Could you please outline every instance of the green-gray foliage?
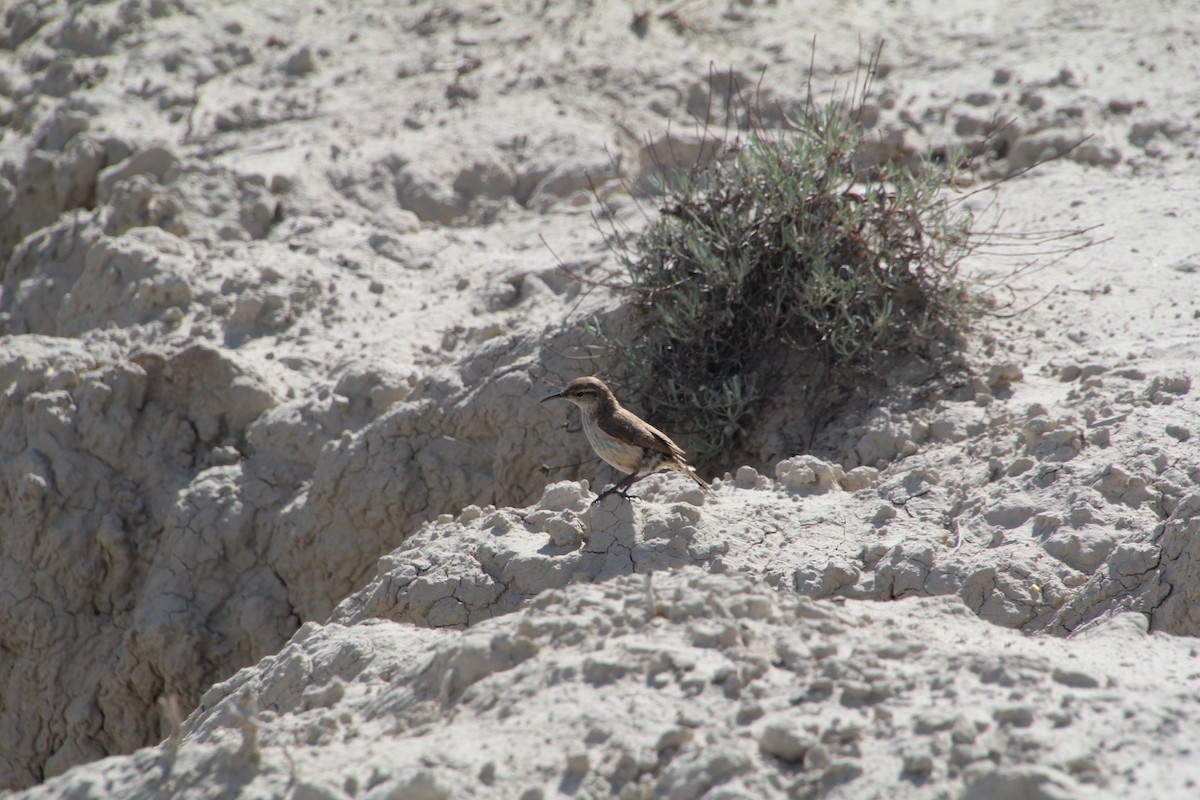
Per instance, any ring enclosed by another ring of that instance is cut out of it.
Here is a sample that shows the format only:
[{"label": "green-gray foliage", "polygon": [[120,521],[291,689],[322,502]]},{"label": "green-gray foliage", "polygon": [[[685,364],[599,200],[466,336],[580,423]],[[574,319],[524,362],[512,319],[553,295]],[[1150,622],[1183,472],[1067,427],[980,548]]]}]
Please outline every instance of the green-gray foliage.
[{"label": "green-gray foliage", "polygon": [[617,241],[638,323],[633,335],[614,342],[628,367],[628,379],[642,390],[646,412],[654,419],[686,424],[705,441],[698,458],[736,446],[754,412],[780,382],[777,357],[781,347],[796,348],[833,367],[865,368],[886,351],[919,347],[939,331],[956,326],[963,298],[955,267],[969,250],[970,216],[944,197],[947,176],[934,170],[858,173],[853,158],[862,136],[837,103],[797,119],[795,131],[772,134],[754,131],[701,168],[665,175],[666,200],[657,219],[644,234]]}]

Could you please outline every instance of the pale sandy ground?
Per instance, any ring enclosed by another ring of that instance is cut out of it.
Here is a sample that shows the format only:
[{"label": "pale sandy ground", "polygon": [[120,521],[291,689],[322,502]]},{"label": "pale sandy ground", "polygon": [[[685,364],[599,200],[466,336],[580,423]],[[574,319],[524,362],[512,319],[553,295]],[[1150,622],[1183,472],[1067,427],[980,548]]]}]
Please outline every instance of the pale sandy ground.
[{"label": "pale sandy ground", "polygon": [[[234,3],[130,0],[110,3],[14,2],[4,8],[0,81],[0,783],[22,797],[900,797],[943,798],[1195,797],[1200,791],[1200,504],[1197,174],[1200,67],[1195,4],[898,2],[802,3]],[[593,223],[593,181],[632,226],[643,222],[621,186],[642,186],[653,169],[647,141],[687,150],[709,101],[710,71],[731,69],[768,109],[800,102],[810,81],[819,94],[852,84],[859,52],[887,39],[874,94],[876,153],[904,159],[950,144],[972,144],[1001,119],[1001,158],[980,160],[981,180],[1093,137],[1069,155],[968,201],[1011,232],[1090,228],[1091,247],[1058,258],[988,248],[963,265],[974,287],[1012,305],[976,321],[965,358],[971,379],[922,397],[893,373],[893,392],[846,410],[806,453],[800,413],[783,405],[708,500],[677,477],[647,480],[642,501],[589,507],[590,489],[614,477],[589,456],[570,412],[535,402],[589,364],[582,322],[619,301],[565,278],[555,261],[595,278],[615,263]],[[652,12],[642,37],[630,30],[635,12]],[[173,726],[170,697],[187,721]]]}]

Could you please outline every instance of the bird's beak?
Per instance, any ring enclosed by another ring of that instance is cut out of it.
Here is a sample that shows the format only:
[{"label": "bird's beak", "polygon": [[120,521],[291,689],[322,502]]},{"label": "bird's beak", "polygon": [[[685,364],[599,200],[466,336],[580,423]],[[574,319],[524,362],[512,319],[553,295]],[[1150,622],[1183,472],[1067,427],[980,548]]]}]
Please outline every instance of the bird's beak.
[{"label": "bird's beak", "polygon": [[563,398],[564,396],[562,392],[558,392],[547,397],[539,402],[545,402],[549,400],[554,399]]}]

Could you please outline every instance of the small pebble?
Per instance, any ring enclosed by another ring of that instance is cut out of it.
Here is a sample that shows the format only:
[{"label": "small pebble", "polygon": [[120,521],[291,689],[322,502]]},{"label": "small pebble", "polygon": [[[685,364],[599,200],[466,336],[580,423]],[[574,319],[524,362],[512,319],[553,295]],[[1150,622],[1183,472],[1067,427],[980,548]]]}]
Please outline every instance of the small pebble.
[{"label": "small pebble", "polygon": [[1166,433],[1181,442],[1189,441],[1192,435],[1189,429],[1179,425],[1171,424],[1166,426]]}]

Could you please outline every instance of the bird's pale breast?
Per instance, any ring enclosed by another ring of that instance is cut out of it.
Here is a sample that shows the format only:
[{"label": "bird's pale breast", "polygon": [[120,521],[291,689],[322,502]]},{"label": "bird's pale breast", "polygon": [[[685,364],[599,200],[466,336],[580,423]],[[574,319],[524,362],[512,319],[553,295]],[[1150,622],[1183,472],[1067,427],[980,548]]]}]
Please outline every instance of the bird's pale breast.
[{"label": "bird's pale breast", "polygon": [[645,458],[642,447],[625,443],[601,431],[593,418],[585,413],[582,417],[584,431],[593,449],[600,458],[618,470],[628,474],[635,474],[643,471]]}]

